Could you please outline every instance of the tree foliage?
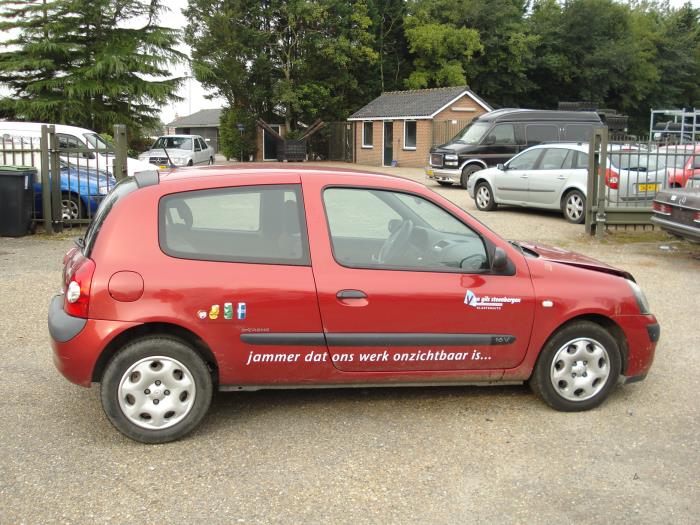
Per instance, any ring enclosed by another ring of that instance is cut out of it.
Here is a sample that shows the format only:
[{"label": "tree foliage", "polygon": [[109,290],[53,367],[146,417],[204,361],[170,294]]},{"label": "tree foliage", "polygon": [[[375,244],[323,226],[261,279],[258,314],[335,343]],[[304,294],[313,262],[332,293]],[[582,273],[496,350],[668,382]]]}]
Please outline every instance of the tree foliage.
[{"label": "tree foliage", "polygon": [[[250,111],[243,108],[225,108],[220,117],[219,138],[219,148],[221,153],[228,159],[235,158],[241,160],[246,160],[256,152],[256,129],[255,120]],[[243,126],[243,130],[239,129],[239,125]]]},{"label": "tree foliage", "polygon": [[127,124],[131,130],[159,123],[159,107],[179,98],[175,95],[182,79],[171,78],[170,65],[187,58],[175,49],[178,39],[177,31],[159,26],[158,21],[164,9],[162,0],[39,0],[9,1],[0,1],[0,30],[16,35],[1,43],[0,62],[0,81],[9,87],[12,95],[0,101],[0,112],[15,118],[77,125],[110,133],[115,123]]}]

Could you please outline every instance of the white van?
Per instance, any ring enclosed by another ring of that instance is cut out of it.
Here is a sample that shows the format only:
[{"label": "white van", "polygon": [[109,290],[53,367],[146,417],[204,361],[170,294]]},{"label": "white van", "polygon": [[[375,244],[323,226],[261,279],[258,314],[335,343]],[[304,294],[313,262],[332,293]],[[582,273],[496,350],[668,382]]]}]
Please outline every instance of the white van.
[{"label": "white van", "polygon": [[[72,126],[56,124],[54,126],[60,149],[86,148],[92,151],[81,153],[72,152],[61,155],[61,159],[73,165],[88,169],[113,172],[114,155],[105,151],[110,146],[95,132],[88,129]],[[41,127],[48,124],[28,122],[0,122],[0,164],[25,165],[31,165],[39,168],[41,164],[41,158],[39,152],[31,153],[28,151],[40,149]],[[127,158],[127,170],[129,177],[140,171],[154,171],[153,166],[146,162],[131,158]]]}]

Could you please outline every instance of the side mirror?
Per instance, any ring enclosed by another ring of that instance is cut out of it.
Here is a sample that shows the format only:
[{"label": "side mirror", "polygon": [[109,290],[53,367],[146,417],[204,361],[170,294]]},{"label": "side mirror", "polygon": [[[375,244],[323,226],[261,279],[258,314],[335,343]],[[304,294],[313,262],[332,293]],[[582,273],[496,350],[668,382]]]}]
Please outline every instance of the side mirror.
[{"label": "side mirror", "polygon": [[507,171],[507,165],[505,165],[501,163],[500,163],[496,166],[498,170],[503,171]]},{"label": "side mirror", "polygon": [[506,269],[508,264],[508,258],[504,250],[500,247],[496,247],[494,253],[491,266],[491,271],[501,271]]},{"label": "side mirror", "polygon": [[85,158],[91,160],[95,159],[95,154],[92,152],[83,152],[82,154],[83,158]]}]

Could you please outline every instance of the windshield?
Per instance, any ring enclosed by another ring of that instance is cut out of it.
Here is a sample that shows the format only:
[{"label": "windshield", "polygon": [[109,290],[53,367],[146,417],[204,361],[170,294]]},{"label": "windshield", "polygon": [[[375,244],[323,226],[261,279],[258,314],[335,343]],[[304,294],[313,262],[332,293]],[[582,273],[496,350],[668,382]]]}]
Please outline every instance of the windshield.
[{"label": "windshield", "polygon": [[102,150],[110,148],[109,146],[102,137],[95,133],[85,133],[84,136],[88,142],[93,148]]},{"label": "windshield", "polygon": [[153,145],[151,149],[177,149],[192,150],[192,139],[185,137],[159,137]]},{"label": "windshield", "polygon": [[650,156],[646,154],[642,154],[632,151],[634,152],[621,153],[617,153],[610,155],[610,160],[614,168],[635,171],[654,171],[665,167],[663,160],[655,156]]},{"label": "windshield", "polygon": [[453,142],[457,142],[469,144],[478,144],[491,126],[491,123],[481,123],[478,122],[470,124],[456,135]]}]

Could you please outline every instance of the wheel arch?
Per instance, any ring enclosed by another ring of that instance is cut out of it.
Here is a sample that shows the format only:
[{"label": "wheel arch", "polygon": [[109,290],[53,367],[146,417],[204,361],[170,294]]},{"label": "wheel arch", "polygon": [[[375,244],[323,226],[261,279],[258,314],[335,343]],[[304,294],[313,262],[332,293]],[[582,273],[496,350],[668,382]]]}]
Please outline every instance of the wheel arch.
[{"label": "wheel arch", "polygon": [[573,191],[579,191],[583,196],[585,200],[586,197],[586,190],[581,188],[581,187],[574,185],[572,185],[567,187],[562,191],[560,199],[560,205],[564,203],[565,198]]},{"label": "wheel arch", "polygon": [[151,336],[168,336],[179,340],[191,346],[205,362],[211,372],[214,385],[218,385],[219,377],[218,361],[207,344],[195,333],[176,324],[159,322],[154,322],[137,325],[122,332],[109,342],[103,350],[95,364],[92,375],[92,382],[101,382],[104,371],[111,358],[123,347],[128,343],[140,338]]},{"label": "wheel arch", "polygon": [[479,159],[469,159],[465,161],[459,166],[459,170],[461,171],[466,167],[472,164],[480,165],[482,169],[486,169],[488,167],[486,163],[483,160]]},{"label": "wheel arch", "polygon": [[[584,321],[588,321],[597,324],[609,332],[617,343],[620,351],[621,365],[621,374],[624,375],[627,371],[629,350],[627,339],[621,327],[612,319],[604,315],[595,313],[584,313],[568,319],[553,329],[544,342],[538,352],[538,360],[542,350],[557,333],[564,328],[577,322]],[[534,372],[534,365],[530,375]]]}]

